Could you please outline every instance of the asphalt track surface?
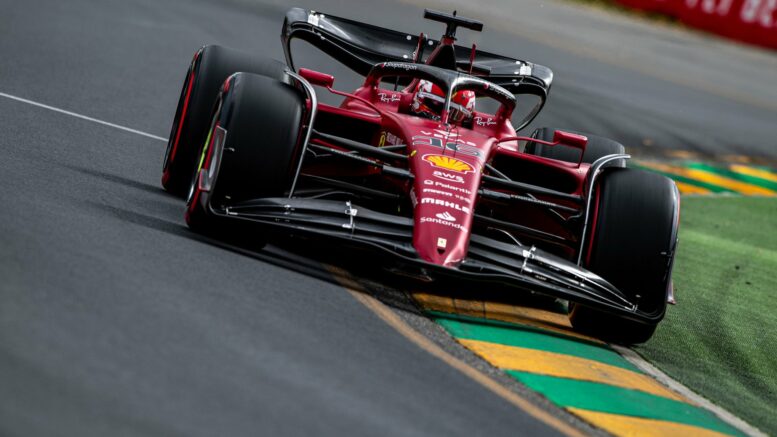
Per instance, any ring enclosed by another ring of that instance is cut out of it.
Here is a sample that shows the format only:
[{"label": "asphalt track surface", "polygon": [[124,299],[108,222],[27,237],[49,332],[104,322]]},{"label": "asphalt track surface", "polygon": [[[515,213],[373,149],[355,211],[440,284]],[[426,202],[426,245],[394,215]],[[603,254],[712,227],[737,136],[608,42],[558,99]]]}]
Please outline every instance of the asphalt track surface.
[{"label": "asphalt track surface", "polygon": [[[0,183],[0,435],[383,435],[552,435],[556,432],[417,347],[378,318],[338,284],[327,279],[318,263],[275,248],[255,257],[217,245],[186,230],[181,202],[166,195],[158,185],[165,142],[0,97]],[[279,32],[285,5],[229,1],[36,1],[0,3],[0,91],[166,138],[188,59],[200,44],[217,43],[280,58]],[[300,5],[417,32],[423,27],[418,6],[385,2],[360,8],[345,2],[327,1]],[[535,43],[496,31],[487,49],[513,48],[508,37],[538,53]],[[574,71],[563,52],[547,47],[545,64],[552,66],[554,53],[563,70]],[[439,26],[428,24],[426,32],[440,32]],[[607,117],[621,114],[615,105]],[[565,79],[573,90],[576,77]]]}]

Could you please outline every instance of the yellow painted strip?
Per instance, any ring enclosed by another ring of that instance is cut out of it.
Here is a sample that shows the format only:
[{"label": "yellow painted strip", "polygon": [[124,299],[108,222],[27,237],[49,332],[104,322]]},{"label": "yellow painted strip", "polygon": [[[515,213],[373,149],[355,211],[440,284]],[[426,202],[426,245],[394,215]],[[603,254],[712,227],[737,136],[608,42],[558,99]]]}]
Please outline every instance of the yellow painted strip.
[{"label": "yellow painted strip", "polygon": [[619,415],[574,408],[567,408],[570,412],[599,427],[617,436],[662,437],[685,437],[689,436],[700,437],[722,437],[727,435],[707,429],[689,425],[672,422],[650,419]]},{"label": "yellow painted strip", "polygon": [[679,190],[682,194],[711,194],[710,190],[702,187],[698,187],[684,182],[675,181],[676,184]]},{"label": "yellow painted strip", "polygon": [[459,299],[454,299],[453,301],[457,311],[457,313],[472,316],[472,317],[485,318],[485,306],[484,302],[479,300]]},{"label": "yellow painted strip", "polygon": [[769,171],[742,165],[731,165],[730,168],[734,172],[749,176],[750,176],[777,183],[777,174],[773,173]]},{"label": "yellow painted strip", "polygon": [[426,337],[416,331],[385,305],[371,295],[343,269],[332,266],[326,266],[336,279],[353,297],[396,331],[426,352],[439,359],[514,406],[563,434],[572,437],[585,437],[583,433],[561,419],[554,416],[550,413],[502,385],[490,377],[445,351]]},{"label": "yellow painted strip", "polygon": [[478,317],[542,329],[597,343],[603,343],[601,340],[578,333],[573,330],[566,315],[538,309],[521,307],[514,305],[488,301],[475,303],[464,304],[462,300],[420,292],[416,292],[411,295],[424,310],[448,313],[474,317]]},{"label": "yellow painted strip", "polygon": [[538,328],[569,336],[578,338],[597,343],[603,343],[601,340],[575,332],[571,326],[567,315],[533,308],[521,307],[509,304],[485,301],[486,319],[495,320]]},{"label": "yellow painted strip", "polygon": [[596,361],[558,353],[504,345],[468,339],[458,339],[459,342],[495,366],[504,369],[522,371],[558,377],[601,383],[628,389],[638,390],[655,395],[683,402],[690,402],[685,398],[666,388],[653,379],[646,375]]},{"label": "yellow painted strip", "polygon": [[740,181],[732,179],[706,171],[663,164],[652,162],[641,162],[640,165],[667,173],[678,175],[697,180],[748,195],[754,195],[773,196],[777,195],[775,191]]},{"label": "yellow painted strip", "polygon": [[413,299],[425,310],[456,314],[456,308],[452,298],[444,296],[434,295],[435,294],[419,293],[417,292],[412,294]]}]

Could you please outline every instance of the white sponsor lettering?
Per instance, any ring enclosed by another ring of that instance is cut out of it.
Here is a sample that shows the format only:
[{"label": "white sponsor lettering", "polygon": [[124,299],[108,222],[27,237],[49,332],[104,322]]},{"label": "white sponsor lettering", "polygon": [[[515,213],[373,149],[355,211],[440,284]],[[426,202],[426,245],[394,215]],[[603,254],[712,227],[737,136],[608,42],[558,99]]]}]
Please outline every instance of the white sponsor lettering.
[{"label": "white sponsor lettering", "polygon": [[474,117],[474,120],[477,125],[482,126],[487,126],[494,125],[497,123],[490,117],[486,118],[478,116],[479,117]]},{"label": "white sponsor lettering", "polygon": [[470,199],[467,197],[461,195],[455,194],[454,195],[455,198],[464,202],[470,204],[472,203]]},{"label": "white sponsor lettering", "polygon": [[390,103],[395,102],[400,100],[400,98],[397,94],[378,93],[379,98],[381,102]]},{"label": "white sponsor lettering", "polygon": [[451,197],[453,196],[453,194],[449,192],[435,189],[427,188],[423,188],[422,192],[425,193],[434,194]]},{"label": "white sponsor lettering", "polygon": [[440,218],[426,217],[421,217],[419,221],[422,223],[432,223],[446,226],[454,228],[463,231],[466,229],[460,224],[439,219]]},{"label": "white sponsor lettering", "polygon": [[434,176],[445,180],[450,182],[463,183],[465,182],[463,177],[462,176],[451,173],[440,171],[435,170],[433,173]]},{"label": "white sponsor lettering", "polygon": [[447,208],[451,208],[458,211],[464,212],[466,214],[471,214],[471,209],[466,206],[462,206],[454,202],[446,200],[431,198],[422,198],[420,201],[421,204],[429,204],[446,207]]},{"label": "white sponsor lettering", "polygon": [[450,150],[464,155],[482,158],[482,152],[478,149],[476,144],[470,141],[466,141],[456,138],[451,138],[453,134],[447,138],[441,135],[435,134],[434,136],[418,135],[412,137],[413,145],[416,146],[431,146],[443,150]]},{"label": "white sponsor lettering", "polygon": [[390,68],[403,69],[407,71],[417,70],[419,68],[415,65],[410,63],[392,62],[384,62],[382,65],[383,68]]},{"label": "white sponsor lettering", "polygon": [[469,195],[471,195],[471,191],[468,189],[462,187],[458,187],[443,183],[435,181],[433,186],[463,193]]}]

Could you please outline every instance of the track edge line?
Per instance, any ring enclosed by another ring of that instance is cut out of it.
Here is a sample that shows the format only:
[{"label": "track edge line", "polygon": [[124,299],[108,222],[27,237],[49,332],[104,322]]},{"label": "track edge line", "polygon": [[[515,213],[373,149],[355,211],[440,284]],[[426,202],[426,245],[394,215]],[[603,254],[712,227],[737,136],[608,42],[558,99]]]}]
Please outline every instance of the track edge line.
[{"label": "track edge line", "polygon": [[748,435],[754,437],[767,437],[767,434],[728,411],[693,391],[678,381],[675,380],[646,360],[634,350],[622,346],[611,344],[610,346],[614,349],[627,360],[668,388],[687,398],[701,407],[711,412],[721,420]]},{"label": "track edge line", "polygon": [[334,274],[335,278],[354,298],[400,334],[426,352],[444,362],[472,380],[521,410],[550,427],[568,436],[582,437],[586,435],[573,426],[552,415],[523,397],[502,385],[488,376],[445,351],[439,346],[413,329],[403,321],[384,304],[370,294],[345,271],[337,267],[327,266],[327,270]]}]

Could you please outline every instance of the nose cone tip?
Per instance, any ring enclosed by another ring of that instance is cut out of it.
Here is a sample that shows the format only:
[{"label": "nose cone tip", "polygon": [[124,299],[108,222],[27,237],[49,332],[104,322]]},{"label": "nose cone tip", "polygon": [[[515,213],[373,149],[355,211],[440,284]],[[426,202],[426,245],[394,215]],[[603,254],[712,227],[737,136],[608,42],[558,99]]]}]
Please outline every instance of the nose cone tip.
[{"label": "nose cone tip", "polygon": [[453,241],[438,236],[435,241],[430,241],[426,244],[422,243],[418,246],[419,248],[418,253],[421,259],[430,263],[446,267],[454,268],[460,265],[465,255],[465,250],[461,241]]}]

